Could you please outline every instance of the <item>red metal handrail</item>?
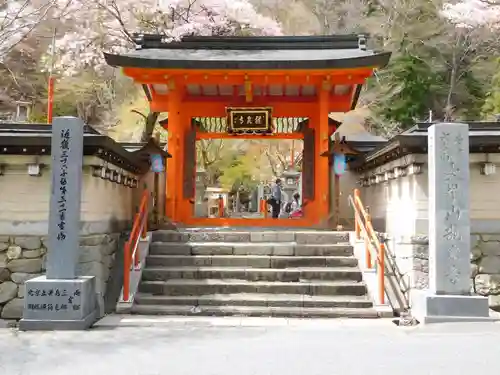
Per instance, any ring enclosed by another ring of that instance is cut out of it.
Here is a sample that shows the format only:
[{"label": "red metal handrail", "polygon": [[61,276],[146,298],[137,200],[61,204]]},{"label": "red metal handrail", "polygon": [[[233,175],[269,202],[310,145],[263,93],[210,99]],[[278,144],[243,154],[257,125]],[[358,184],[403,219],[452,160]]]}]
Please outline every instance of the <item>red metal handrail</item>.
[{"label": "red metal handrail", "polygon": [[366,263],[366,268],[373,268],[371,250],[371,244],[375,245],[376,253],[375,257],[377,264],[378,293],[378,297],[380,304],[385,304],[385,245],[379,241],[378,237],[375,232],[371,221],[371,217],[365,209],[360,197],[360,193],[359,189],[354,189],[354,199],[352,199],[353,206],[355,213],[355,235],[357,240],[363,237],[365,245]]},{"label": "red metal handrail", "polygon": [[149,190],[144,190],[138,212],[135,216],[133,226],[128,240],[124,246],[124,270],[123,293],[123,299],[126,303],[129,299],[130,289],[130,275],[132,268],[132,263],[134,264],[134,268],[138,268],[140,261],[140,253],[139,242],[140,238],[147,238],[148,203],[149,199]]}]

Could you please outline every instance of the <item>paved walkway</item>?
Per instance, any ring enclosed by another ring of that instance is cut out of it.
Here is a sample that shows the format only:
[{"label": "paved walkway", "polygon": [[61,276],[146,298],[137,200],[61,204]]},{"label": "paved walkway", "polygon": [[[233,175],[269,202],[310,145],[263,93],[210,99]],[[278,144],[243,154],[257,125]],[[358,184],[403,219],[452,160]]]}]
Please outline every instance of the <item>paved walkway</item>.
[{"label": "paved walkway", "polygon": [[88,332],[21,332],[11,329],[0,329],[0,374],[13,375],[82,375],[86,374],[161,375],[336,375],[418,375],[498,374],[500,370],[500,323],[447,324],[400,328],[385,320],[312,320],[233,318],[210,318],[118,317],[114,316],[105,319],[101,326]]}]

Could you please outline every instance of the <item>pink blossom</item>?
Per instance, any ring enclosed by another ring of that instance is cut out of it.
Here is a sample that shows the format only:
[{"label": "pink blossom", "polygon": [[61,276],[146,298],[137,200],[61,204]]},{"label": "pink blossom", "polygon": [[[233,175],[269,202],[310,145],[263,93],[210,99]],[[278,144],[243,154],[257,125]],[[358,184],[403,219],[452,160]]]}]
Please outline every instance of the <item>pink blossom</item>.
[{"label": "pink blossom", "polygon": [[233,35],[241,30],[246,34],[259,35],[281,35],[281,27],[277,22],[258,13],[248,0],[83,0],[74,0],[68,5],[65,0],[59,0],[60,20],[66,23],[71,31],[58,39],[55,48],[55,69],[70,75],[77,73],[80,69],[91,68],[100,71],[106,67],[103,57],[103,52],[119,53],[133,47],[132,33],[158,33],[165,36],[165,40],[177,40],[187,35]]},{"label": "pink blossom", "polygon": [[472,27],[487,26],[493,28],[498,28],[500,25],[500,5],[496,5],[482,0],[463,0],[454,4],[448,3],[443,6],[442,15],[454,23],[459,27],[474,28]]}]

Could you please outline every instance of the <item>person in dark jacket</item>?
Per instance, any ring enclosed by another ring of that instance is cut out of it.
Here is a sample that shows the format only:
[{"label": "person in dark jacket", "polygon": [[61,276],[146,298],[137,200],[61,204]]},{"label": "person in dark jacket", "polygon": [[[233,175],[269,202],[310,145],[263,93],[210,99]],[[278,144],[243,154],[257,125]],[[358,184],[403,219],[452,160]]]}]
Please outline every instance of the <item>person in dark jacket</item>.
[{"label": "person in dark jacket", "polygon": [[270,200],[270,204],[272,208],[272,217],[274,218],[278,218],[281,210],[282,198],[282,192],[281,188],[282,184],[281,179],[277,178],[275,184],[272,188]]}]

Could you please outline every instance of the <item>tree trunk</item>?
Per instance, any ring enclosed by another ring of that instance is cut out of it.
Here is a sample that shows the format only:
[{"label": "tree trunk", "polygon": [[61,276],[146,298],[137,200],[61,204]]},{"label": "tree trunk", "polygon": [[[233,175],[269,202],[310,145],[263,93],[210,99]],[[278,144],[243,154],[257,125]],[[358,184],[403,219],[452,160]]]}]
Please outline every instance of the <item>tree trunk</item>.
[{"label": "tree trunk", "polygon": [[147,142],[152,138],[154,129],[155,126],[159,115],[159,112],[150,112],[147,117],[145,127],[142,134],[141,138],[141,142]]},{"label": "tree trunk", "polygon": [[452,52],[451,69],[450,74],[449,85],[446,102],[445,106],[444,121],[448,121],[452,120],[453,114],[453,95],[455,91],[459,77],[458,75],[459,71],[460,63],[457,53],[461,45],[465,41],[460,32],[457,36],[455,45]]}]

